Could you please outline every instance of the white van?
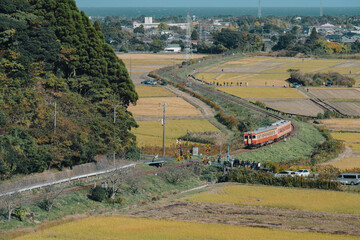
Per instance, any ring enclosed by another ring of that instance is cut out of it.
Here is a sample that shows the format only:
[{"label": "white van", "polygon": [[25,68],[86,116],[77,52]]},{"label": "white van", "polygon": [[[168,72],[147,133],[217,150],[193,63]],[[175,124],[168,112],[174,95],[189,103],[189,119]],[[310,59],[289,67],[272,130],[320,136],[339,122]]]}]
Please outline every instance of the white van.
[{"label": "white van", "polygon": [[340,182],[342,184],[356,185],[360,183],[360,173],[343,173],[345,174],[340,174],[337,178]]}]

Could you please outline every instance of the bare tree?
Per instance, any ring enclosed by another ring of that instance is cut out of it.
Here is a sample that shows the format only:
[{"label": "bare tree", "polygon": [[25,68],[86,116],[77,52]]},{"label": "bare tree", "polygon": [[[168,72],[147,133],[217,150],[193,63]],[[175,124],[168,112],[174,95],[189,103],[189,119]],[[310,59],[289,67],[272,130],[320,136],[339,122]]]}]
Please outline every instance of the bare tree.
[{"label": "bare tree", "polygon": [[40,206],[41,207],[45,210],[49,212],[50,212],[56,200],[64,190],[65,189],[65,185],[63,185],[57,188],[55,185],[51,185],[45,188],[45,199],[41,201]]},{"label": "bare tree", "polygon": [[111,193],[110,197],[111,199],[115,199],[115,195],[119,192],[121,187],[122,187],[122,183],[126,182],[130,177],[131,171],[130,169],[126,168],[127,169],[123,169],[116,171],[113,172],[107,176],[107,181],[110,185],[111,189]]},{"label": "bare tree", "polygon": [[8,215],[8,221],[12,220],[11,219],[11,216],[13,212],[19,203],[21,202],[22,198],[20,193],[18,192],[17,192],[10,195],[3,196],[1,199],[3,203],[2,205],[1,203],[1,208],[6,208]]}]

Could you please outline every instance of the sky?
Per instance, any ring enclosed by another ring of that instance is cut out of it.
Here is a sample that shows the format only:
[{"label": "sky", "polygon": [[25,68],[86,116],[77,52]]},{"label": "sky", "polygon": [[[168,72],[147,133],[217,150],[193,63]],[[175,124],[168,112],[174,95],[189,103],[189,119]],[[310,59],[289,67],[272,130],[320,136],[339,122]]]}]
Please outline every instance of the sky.
[{"label": "sky", "polygon": [[[79,8],[80,7],[258,7],[258,0],[75,0]],[[320,7],[320,0],[261,0],[263,7]],[[323,7],[360,7],[360,0],[323,0]]]}]

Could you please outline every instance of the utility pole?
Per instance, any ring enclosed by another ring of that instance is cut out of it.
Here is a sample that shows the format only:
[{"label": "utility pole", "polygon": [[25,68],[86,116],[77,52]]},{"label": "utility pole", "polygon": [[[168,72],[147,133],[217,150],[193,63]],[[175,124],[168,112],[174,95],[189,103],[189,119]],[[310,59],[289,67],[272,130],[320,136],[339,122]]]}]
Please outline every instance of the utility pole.
[{"label": "utility pole", "polygon": [[[113,104],[114,110],[113,117],[114,129],[115,127],[117,113],[116,115],[116,108],[120,105]],[[116,156],[115,151],[115,131],[112,133],[114,134],[113,139],[114,137],[113,141],[114,145],[113,160],[113,164],[115,167],[115,160]]]},{"label": "utility pole", "polygon": [[56,133],[57,118],[57,104],[55,101],[54,106],[54,133]]},{"label": "utility pole", "polygon": [[163,117],[162,121],[163,127],[163,157],[165,157],[165,123],[166,107],[166,103],[162,103],[163,105]]},{"label": "utility pole", "polygon": [[186,156],[188,156],[188,140],[189,142],[188,135],[188,130],[186,131],[187,137],[186,150]]}]

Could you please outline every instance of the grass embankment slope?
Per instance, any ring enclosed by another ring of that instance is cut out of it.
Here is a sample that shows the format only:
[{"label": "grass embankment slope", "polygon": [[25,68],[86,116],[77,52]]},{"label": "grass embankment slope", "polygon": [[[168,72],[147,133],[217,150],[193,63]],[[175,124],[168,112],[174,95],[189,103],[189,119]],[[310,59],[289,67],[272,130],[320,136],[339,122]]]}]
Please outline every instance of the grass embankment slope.
[{"label": "grass embankment slope", "polygon": [[215,191],[204,192],[194,195],[185,198],[185,201],[190,201],[214,203],[228,203],[247,206],[257,206],[273,208],[304,210],[335,213],[360,214],[360,195],[356,193],[350,193],[331,191],[308,189],[304,189],[288,188],[267,186],[249,185],[232,185],[224,184],[217,187]]},{"label": "grass embankment slope", "polygon": [[315,146],[320,142],[324,141],[325,139],[317,129],[312,125],[308,123],[301,122],[297,122],[293,120],[296,123],[299,129],[297,135],[282,142],[271,145],[260,149],[235,156],[237,158],[241,160],[248,161],[255,161],[264,163],[267,162],[274,162],[287,161],[300,158],[308,158],[310,157]]},{"label": "grass embankment slope", "polygon": [[74,222],[51,228],[44,231],[19,238],[23,240],[48,239],[52,239],[56,238],[63,239],[123,239],[131,240],[146,239],[180,239],[217,239],[221,240],[244,239],[263,239],[274,240],[301,239],[308,240],[312,239],[320,240],[357,239],[356,237],[315,233],[296,232],[258,228],[240,227],[228,225],[216,224],[209,224],[189,222],[135,218],[115,216],[100,216],[100,217],[84,219],[77,222]]},{"label": "grass embankment slope", "polygon": [[[156,175],[152,174],[141,176],[144,172],[156,170],[146,165],[136,166],[132,173],[135,175],[130,175],[120,181],[121,191],[116,194],[116,198],[120,197],[122,200],[121,204],[115,204],[104,202],[97,202],[92,200],[88,197],[90,189],[83,190],[76,192],[67,193],[58,197],[55,202],[50,212],[43,210],[38,203],[26,204],[21,205],[26,209],[26,213],[34,213],[34,221],[26,219],[22,222],[13,217],[9,223],[7,219],[6,209],[0,211],[0,239],[9,239],[12,235],[1,235],[1,233],[11,230],[29,227],[33,228],[37,226],[39,222],[44,224],[41,228],[53,226],[51,221],[56,221],[68,216],[74,215],[75,220],[78,215],[85,214],[85,215],[120,212],[128,206],[148,204],[159,199],[170,196],[176,193],[196,187],[202,184],[199,180],[198,176],[194,174],[189,170],[185,169],[176,170],[176,174],[181,174],[187,177],[180,177],[181,180],[175,184],[169,182],[165,176],[160,173]],[[35,190],[34,194],[41,194],[41,190]],[[96,181],[104,182],[105,178]],[[91,185],[93,183],[86,183]]]}]

